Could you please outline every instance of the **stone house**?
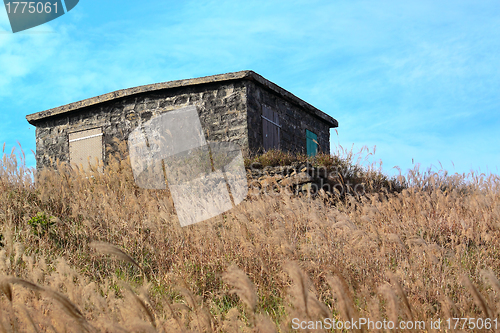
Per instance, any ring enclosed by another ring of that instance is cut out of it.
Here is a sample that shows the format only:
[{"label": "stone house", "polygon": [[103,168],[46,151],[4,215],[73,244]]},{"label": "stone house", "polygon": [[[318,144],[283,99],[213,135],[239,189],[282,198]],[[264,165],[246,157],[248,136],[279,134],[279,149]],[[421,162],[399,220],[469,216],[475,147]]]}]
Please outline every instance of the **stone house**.
[{"label": "stone house", "polygon": [[233,142],[238,144],[245,154],[258,153],[273,148],[294,152],[300,152],[314,155],[318,151],[328,152],[330,148],[329,129],[338,126],[338,122],[333,118],[273,83],[252,71],[237,72],[198,78],[165,82],[120,90],[26,116],[28,122],[36,127],[36,154],[37,168],[56,165],[56,160],[87,165],[89,160],[106,162],[109,152],[115,148],[116,140],[127,140],[128,136],[134,129],[160,114],[188,106],[196,107],[207,142]]}]

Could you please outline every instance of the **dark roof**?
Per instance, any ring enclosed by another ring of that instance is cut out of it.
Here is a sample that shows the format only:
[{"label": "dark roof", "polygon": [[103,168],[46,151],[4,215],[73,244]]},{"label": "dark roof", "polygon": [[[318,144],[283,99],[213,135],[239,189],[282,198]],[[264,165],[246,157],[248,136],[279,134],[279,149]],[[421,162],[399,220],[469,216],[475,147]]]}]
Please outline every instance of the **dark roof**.
[{"label": "dark roof", "polygon": [[223,74],[190,79],[172,81],[141,86],[119,90],[91,98],[58,107],[25,116],[30,124],[34,125],[43,119],[74,111],[82,108],[133,95],[160,90],[181,87],[191,86],[211,83],[246,79],[254,81],[262,85],[295,104],[296,104],[328,123],[332,127],[338,127],[338,123],[335,119],[275,84],[252,71],[241,71],[237,72]]}]

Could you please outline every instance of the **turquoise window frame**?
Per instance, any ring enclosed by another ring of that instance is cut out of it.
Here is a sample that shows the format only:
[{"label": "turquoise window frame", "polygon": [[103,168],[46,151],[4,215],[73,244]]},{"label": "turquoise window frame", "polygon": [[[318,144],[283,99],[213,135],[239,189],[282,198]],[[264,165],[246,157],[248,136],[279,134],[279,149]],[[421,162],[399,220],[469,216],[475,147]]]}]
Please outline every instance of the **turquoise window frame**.
[{"label": "turquoise window frame", "polygon": [[318,151],[318,144],[317,135],[314,133],[306,129],[306,151],[308,156],[312,157],[317,155]]}]

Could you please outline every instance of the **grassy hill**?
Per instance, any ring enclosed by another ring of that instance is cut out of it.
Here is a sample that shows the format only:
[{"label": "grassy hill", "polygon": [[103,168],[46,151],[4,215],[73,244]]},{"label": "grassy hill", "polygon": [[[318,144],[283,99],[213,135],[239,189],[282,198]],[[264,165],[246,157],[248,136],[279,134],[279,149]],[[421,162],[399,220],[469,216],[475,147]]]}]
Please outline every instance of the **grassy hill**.
[{"label": "grassy hill", "polygon": [[[101,173],[83,174],[61,166],[58,171],[46,170],[36,175],[37,183],[32,183],[33,171],[25,168],[22,155],[4,154],[0,167],[0,332],[290,332],[304,321],[303,327],[327,323],[325,317],[343,322],[367,318],[374,322],[418,321],[422,331],[430,330],[430,322],[442,319],[441,329],[446,328],[446,319],[470,317],[486,319],[499,318],[500,298],[500,179],[494,175],[449,175],[445,172],[421,172],[417,170],[390,179],[375,167],[362,167],[363,156],[345,152],[330,156],[324,154],[314,159],[272,152],[245,162],[248,167],[257,161],[262,167],[307,162],[336,171],[338,184],[364,184],[364,194],[296,196],[278,192],[273,195],[253,195],[234,209],[208,221],[180,228],[168,191],[143,190],[136,187],[127,161],[116,159]],[[365,325],[357,331],[374,331]]]}]

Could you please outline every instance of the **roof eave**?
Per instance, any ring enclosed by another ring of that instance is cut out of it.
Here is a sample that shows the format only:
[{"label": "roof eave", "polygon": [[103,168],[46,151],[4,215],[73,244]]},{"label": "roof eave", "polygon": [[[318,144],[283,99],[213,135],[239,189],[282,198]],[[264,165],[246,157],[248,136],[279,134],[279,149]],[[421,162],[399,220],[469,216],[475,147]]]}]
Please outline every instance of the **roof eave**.
[{"label": "roof eave", "polygon": [[306,102],[256,73],[250,70],[235,72],[197,78],[180,80],[158,83],[119,90],[65,105],[47,110],[31,114],[25,117],[30,124],[35,125],[44,119],[61,115],[106,102],[139,94],[166,89],[229,81],[245,79],[254,81],[275,92],[310,112],[319,118],[328,123],[331,128],[338,127],[338,123],[335,119]]}]

